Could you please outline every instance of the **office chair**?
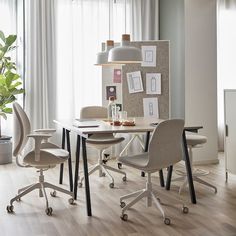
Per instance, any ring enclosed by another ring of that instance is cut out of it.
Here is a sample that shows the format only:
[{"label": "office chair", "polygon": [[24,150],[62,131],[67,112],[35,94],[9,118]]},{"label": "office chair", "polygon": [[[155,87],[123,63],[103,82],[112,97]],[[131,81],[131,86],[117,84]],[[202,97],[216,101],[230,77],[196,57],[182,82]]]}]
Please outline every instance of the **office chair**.
[{"label": "office chair", "polygon": [[[184,121],[179,119],[173,119],[164,121],[158,124],[154,131],[150,141],[149,146],[148,152],[136,155],[130,156],[122,156],[118,158],[119,162],[125,165],[129,166],[147,173],[147,177],[146,188],[120,197],[120,205],[122,209],[121,216],[121,220],[128,221],[128,215],[124,213],[126,211],[144,197],[147,198],[147,205],[149,208],[152,204],[152,199],[160,211],[163,217],[164,223],[168,225],[170,224],[170,219],[166,217],[163,209],[160,202],[160,199],[155,196],[152,189],[151,174],[170,166],[182,160],[182,136],[184,125]],[[127,204],[123,200],[130,198],[135,197],[131,202]],[[188,213],[188,208],[185,206],[182,207],[183,213]]]},{"label": "office chair", "polygon": [[[193,159],[193,148],[198,148],[202,146],[202,144],[206,143],[207,141],[207,137],[205,136],[200,135],[196,134],[187,134],[186,137],[187,144],[189,152],[189,157],[191,165],[192,165]],[[200,169],[196,168],[192,168],[192,172],[193,180],[199,183],[212,188],[214,189],[215,193],[217,193],[217,188],[211,184],[199,178],[199,177],[204,176],[209,174],[209,171],[207,171]],[[179,193],[180,195],[182,191],[187,185],[188,181],[185,169],[184,171],[177,169],[175,172],[179,175],[181,175],[182,176],[173,180],[176,181],[183,180],[183,184],[182,184],[179,189]]]},{"label": "office chair", "polygon": [[[14,134],[13,147],[13,156],[15,156],[18,164],[19,163],[18,159],[23,158],[23,162],[25,167],[34,167],[39,173],[39,179],[38,183],[32,184],[18,190],[18,195],[10,200],[10,205],[7,206],[7,212],[12,213],[14,209],[13,204],[14,201],[20,201],[22,197],[34,190],[39,188],[39,196],[42,197],[44,196],[46,201],[46,207],[45,211],[47,215],[51,216],[53,211],[52,207],[49,207],[48,200],[45,188],[49,188],[53,189],[53,193],[52,191],[50,196],[55,197],[57,191],[70,195],[69,203],[72,204],[74,203],[74,193],[44,181],[44,176],[43,172],[49,169],[53,168],[58,164],[65,162],[68,158],[69,153],[68,152],[47,141],[52,135],[52,133],[56,131],[52,129],[43,129],[37,130],[33,133],[31,133],[31,127],[30,122],[26,114],[22,108],[16,101],[13,105]],[[34,138],[34,148],[22,157],[22,152],[25,147],[27,143],[29,138]]]},{"label": "office chair", "polygon": [[[122,137],[114,137],[113,134],[99,133],[101,134],[94,134],[90,136],[90,137],[86,139],[86,144],[87,142],[88,146],[93,147],[99,150],[99,156],[97,164],[91,167],[89,170],[88,174],[90,175],[94,172],[98,170],[99,172],[99,177],[107,175],[110,179],[111,181],[109,185],[111,189],[112,188],[114,187],[114,180],[113,178],[108,171],[108,170],[116,172],[124,175],[123,180],[124,181],[126,181],[126,173],[120,170],[107,165],[103,161],[103,157],[105,150],[113,145],[117,144],[123,141],[125,139]],[[82,119],[91,119],[98,118],[102,119],[102,118],[106,119],[107,117],[107,108],[99,106],[89,106],[81,108],[80,117]],[[84,177],[82,177],[79,183],[79,187],[82,187],[82,183],[84,179]]]}]

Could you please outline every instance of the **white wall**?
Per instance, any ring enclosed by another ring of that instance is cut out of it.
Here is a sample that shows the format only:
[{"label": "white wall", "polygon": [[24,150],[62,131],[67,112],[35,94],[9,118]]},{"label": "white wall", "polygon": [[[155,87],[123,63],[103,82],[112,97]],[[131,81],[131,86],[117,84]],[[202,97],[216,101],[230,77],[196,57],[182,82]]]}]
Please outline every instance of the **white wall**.
[{"label": "white wall", "polygon": [[195,149],[194,152],[196,162],[218,162],[217,155],[217,67],[216,22],[216,0],[185,0],[185,120],[188,125],[201,125],[204,127],[200,132],[208,137],[207,145],[206,143],[203,148]]}]

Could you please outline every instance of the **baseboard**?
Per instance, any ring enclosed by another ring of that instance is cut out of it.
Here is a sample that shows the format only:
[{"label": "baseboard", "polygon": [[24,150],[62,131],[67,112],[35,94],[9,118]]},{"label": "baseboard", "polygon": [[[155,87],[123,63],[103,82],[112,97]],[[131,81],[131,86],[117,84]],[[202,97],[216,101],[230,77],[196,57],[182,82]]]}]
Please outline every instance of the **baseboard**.
[{"label": "baseboard", "polygon": [[219,164],[219,159],[218,158],[213,160],[208,160],[194,161],[193,164],[194,166],[201,165],[217,164]]}]

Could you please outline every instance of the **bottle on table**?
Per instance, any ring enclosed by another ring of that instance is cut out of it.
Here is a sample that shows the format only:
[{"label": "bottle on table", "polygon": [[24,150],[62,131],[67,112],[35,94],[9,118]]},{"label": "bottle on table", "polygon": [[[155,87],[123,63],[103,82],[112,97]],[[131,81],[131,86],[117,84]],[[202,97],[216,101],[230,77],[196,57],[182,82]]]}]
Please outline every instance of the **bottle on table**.
[{"label": "bottle on table", "polygon": [[107,109],[108,113],[107,117],[109,121],[112,121],[113,117],[112,116],[112,110],[113,112],[116,108],[115,97],[114,96],[110,96],[109,99],[109,101]]}]

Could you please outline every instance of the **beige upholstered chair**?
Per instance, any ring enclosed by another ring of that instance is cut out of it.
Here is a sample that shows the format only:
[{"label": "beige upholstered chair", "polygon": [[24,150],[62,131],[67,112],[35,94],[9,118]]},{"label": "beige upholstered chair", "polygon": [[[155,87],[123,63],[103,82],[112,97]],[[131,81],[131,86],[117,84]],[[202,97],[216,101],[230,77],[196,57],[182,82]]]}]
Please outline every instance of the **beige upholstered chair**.
[{"label": "beige upholstered chair", "polygon": [[[122,164],[129,166],[147,173],[147,179],[146,188],[124,196],[120,197],[120,205],[122,209],[121,219],[126,221],[128,219],[128,215],[124,213],[127,210],[143,198],[147,198],[147,206],[152,206],[152,199],[156,205],[159,209],[162,214],[165,224],[170,224],[170,219],[166,217],[163,209],[158,198],[157,199],[152,190],[151,174],[176,163],[182,160],[182,136],[184,125],[184,121],[179,119],[175,119],[171,120],[167,120],[160,123],[155,129],[151,138],[149,146],[148,152],[132,156],[123,156],[118,159]],[[136,198],[126,205],[125,201],[123,200],[127,199],[132,197]],[[188,208],[184,206],[182,211],[187,214]]]},{"label": "beige upholstered chair", "polygon": [[[90,175],[94,172],[98,170],[99,172],[99,177],[107,175],[109,177],[111,181],[109,185],[112,189],[114,186],[114,180],[113,178],[108,171],[108,170],[116,172],[124,175],[123,180],[124,181],[126,181],[126,173],[122,171],[107,165],[103,163],[103,155],[105,150],[113,145],[117,144],[123,141],[125,139],[122,137],[115,137],[111,134],[102,133],[100,134],[94,134],[89,137],[86,141],[88,145],[88,146],[93,147],[99,150],[99,154],[98,163],[90,168],[89,172],[87,173]],[[107,118],[107,108],[99,106],[89,106],[81,109],[80,115],[80,119],[82,119]],[[81,177],[79,184],[79,187],[82,187],[82,182],[84,178],[85,177]]]},{"label": "beige upholstered chair", "polygon": [[[39,196],[42,197],[44,196],[46,200],[46,211],[45,209],[47,215],[52,215],[53,208],[49,207],[48,200],[45,188],[50,188],[54,190],[51,194],[54,198],[56,195],[56,190],[62,192],[71,196],[68,203],[73,204],[74,200],[74,193],[44,181],[44,176],[43,172],[49,169],[53,168],[58,164],[65,162],[68,158],[68,152],[47,141],[52,135],[50,134],[56,131],[52,129],[43,129],[37,130],[33,133],[31,133],[31,128],[29,119],[24,111],[18,103],[13,103],[13,110],[14,128],[13,155],[16,157],[17,163],[20,163],[18,159],[21,158],[23,159],[23,163],[25,167],[32,167],[36,168],[39,173],[39,179],[38,183],[30,185],[18,190],[18,195],[10,200],[10,205],[7,206],[7,211],[10,213],[14,211],[13,202],[18,201],[25,195],[36,189],[39,189]],[[35,144],[33,149],[25,155],[22,155],[22,152],[26,145],[29,138],[34,138],[34,142]]]},{"label": "beige upholstered chair", "polygon": [[[186,137],[187,144],[189,152],[189,156],[191,165],[192,165],[193,159],[193,148],[198,148],[200,147],[207,142],[207,137],[202,135],[196,134],[187,134]],[[211,184],[205,181],[198,177],[206,176],[205,175],[209,174],[209,171],[207,171],[200,169],[196,168],[192,168],[192,172],[193,180],[199,183],[214,189],[215,193],[217,193],[217,188]],[[179,176],[180,175],[182,176],[174,180],[175,181],[179,180],[183,180],[183,182],[179,189],[179,193],[181,193],[183,189],[187,186],[188,180],[186,175],[186,171],[178,170],[177,168],[176,172]]]}]

